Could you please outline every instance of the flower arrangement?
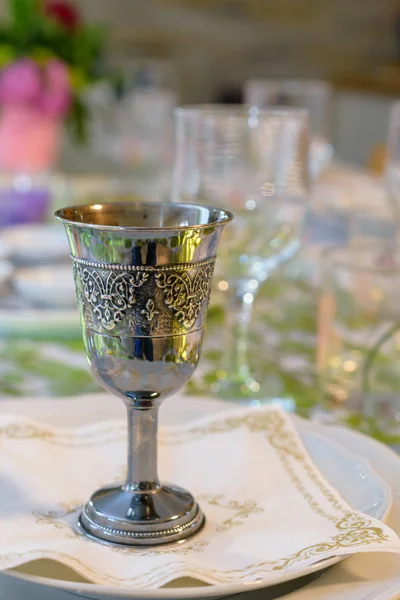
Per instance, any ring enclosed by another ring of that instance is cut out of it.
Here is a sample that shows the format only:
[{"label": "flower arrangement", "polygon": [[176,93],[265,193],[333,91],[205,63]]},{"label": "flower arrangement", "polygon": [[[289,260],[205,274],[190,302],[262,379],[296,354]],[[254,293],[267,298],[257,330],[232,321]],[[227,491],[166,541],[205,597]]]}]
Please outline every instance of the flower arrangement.
[{"label": "flower arrangement", "polygon": [[98,29],[84,25],[81,16],[73,4],[65,1],[47,0],[8,0],[9,20],[0,26],[0,168],[40,170],[56,151],[60,126],[64,120],[71,126],[77,140],[83,140],[85,136],[85,123],[88,115],[81,97],[83,89],[98,78],[98,65],[102,42],[102,34]]}]

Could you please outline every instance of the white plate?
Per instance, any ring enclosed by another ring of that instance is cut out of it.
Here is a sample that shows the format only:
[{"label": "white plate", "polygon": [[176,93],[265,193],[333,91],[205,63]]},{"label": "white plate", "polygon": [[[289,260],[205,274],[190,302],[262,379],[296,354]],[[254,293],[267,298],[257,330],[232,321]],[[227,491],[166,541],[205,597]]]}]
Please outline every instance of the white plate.
[{"label": "white plate", "polygon": [[76,306],[75,289],[71,265],[60,265],[56,266],[44,266],[36,268],[18,269],[13,276],[13,281],[14,287],[17,292],[25,301],[38,305],[48,306],[62,308],[70,308]]},{"label": "white plate", "polygon": [[[333,429],[296,419],[296,425],[313,459],[325,476],[354,508],[381,519],[385,518],[391,503],[391,487],[377,475],[366,460],[351,451],[349,445],[336,443],[332,436]],[[199,586],[192,580],[181,580],[176,583],[176,587],[167,587],[154,590],[137,590],[107,587],[84,582],[72,572],[47,561],[38,561],[8,572],[15,577],[80,594],[92,598],[196,598],[216,598],[260,588],[264,585],[261,581],[250,585],[236,584],[228,584],[212,586]],[[109,417],[115,418],[118,414],[117,403],[110,402],[107,396],[103,405],[98,395],[90,408],[90,400],[71,399],[67,405],[62,407],[57,403],[60,413],[54,411],[54,402],[50,421],[62,414],[63,425],[74,425],[74,419],[81,423],[89,418],[89,422]],[[227,405],[218,402],[193,400],[187,398],[183,401],[176,398],[168,402],[171,413],[163,412],[164,416],[175,416],[175,422],[193,418],[193,408],[198,415],[217,410]],[[337,562],[338,558],[304,569],[303,575],[308,575]],[[290,580],[290,574],[286,574],[280,582]],[[96,417],[92,418],[94,406],[96,411]],[[87,417],[89,408],[92,417]],[[47,405],[42,402],[39,408]],[[50,415],[48,403],[47,415]]]},{"label": "white plate", "polygon": [[17,263],[27,265],[34,265],[51,263],[66,259],[69,255],[69,250],[68,241],[63,227],[59,225],[20,225],[7,228],[0,234],[0,243],[4,250],[4,253],[12,260]]}]

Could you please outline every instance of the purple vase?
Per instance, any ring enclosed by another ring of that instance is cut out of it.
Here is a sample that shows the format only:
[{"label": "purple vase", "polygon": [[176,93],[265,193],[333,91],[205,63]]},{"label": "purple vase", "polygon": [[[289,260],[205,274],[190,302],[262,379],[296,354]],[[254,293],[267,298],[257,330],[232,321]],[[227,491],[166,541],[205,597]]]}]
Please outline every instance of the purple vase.
[{"label": "purple vase", "polygon": [[28,223],[38,223],[43,222],[46,218],[51,199],[51,192],[44,182],[36,183],[33,178],[24,175],[15,177],[12,181],[0,185],[0,227]]}]

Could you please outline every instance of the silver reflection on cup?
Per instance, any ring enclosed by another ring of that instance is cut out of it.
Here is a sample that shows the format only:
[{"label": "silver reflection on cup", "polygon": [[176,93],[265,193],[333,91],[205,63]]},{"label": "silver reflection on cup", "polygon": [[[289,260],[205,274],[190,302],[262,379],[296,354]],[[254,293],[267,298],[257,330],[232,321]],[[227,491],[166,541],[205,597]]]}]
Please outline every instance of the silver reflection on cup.
[{"label": "silver reflection on cup", "polygon": [[123,399],[127,407],[128,421],[128,460],[126,481],[121,485],[115,485],[96,491],[84,507],[79,520],[82,531],[88,536],[105,543],[129,545],[153,545],[180,540],[194,534],[204,524],[204,516],[190,492],[173,485],[159,483],[157,469],[157,415],[160,404],[168,396],[182,388],[194,372],[200,356],[203,332],[217,247],[225,224],[233,218],[229,212],[210,207],[185,204],[161,204],[136,202],[74,206],[58,210],[55,216],[63,222],[69,240],[86,353],[93,373],[106,390]]}]

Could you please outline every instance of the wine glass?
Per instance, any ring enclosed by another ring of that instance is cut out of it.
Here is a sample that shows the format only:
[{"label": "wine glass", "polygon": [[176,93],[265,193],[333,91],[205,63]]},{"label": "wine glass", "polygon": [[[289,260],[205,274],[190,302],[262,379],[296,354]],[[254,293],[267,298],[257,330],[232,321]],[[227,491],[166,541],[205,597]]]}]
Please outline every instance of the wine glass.
[{"label": "wine glass", "polygon": [[218,288],[227,294],[227,304],[223,366],[218,371],[220,377],[219,394],[225,397],[239,399],[258,399],[263,393],[260,384],[252,377],[248,363],[247,351],[254,298],[261,284],[279,264],[291,257],[299,248],[303,215],[308,193],[307,159],[308,155],[308,111],[304,109],[282,108],[260,110],[256,108],[208,106],[178,108],[176,112],[176,160],[173,178],[172,201],[207,203],[214,202],[224,208],[229,208],[236,214],[232,226],[225,231],[216,276]]},{"label": "wine glass", "polygon": [[124,483],[103,488],[95,492],[83,508],[78,522],[83,533],[94,540],[116,545],[152,545],[181,540],[195,533],[204,523],[203,513],[191,493],[174,485],[160,483],[157,471],[157,430],[158,408],[163,400],[183,387],[193,374],[200,356],[204,324],[216,254],[223,227],[233,217],[230,213],[216,208],[194,205],[132,201],[67,207],[56,212],[56,216],[64,224],[70,245],[85,348],[92,371],[104,388],[125,402],[128,416],[128,453],[127,476]]},{"label": "wine glass", "polygon": [[324,81],[314,80],[268,79],[264,80],[251,80],[245,83],[244,98],[247,104],[265,108],[269,106],[280,105],[307,108],[310,112],[310,158],[309,167],[311,180],[316,180],[328,165],[333,157],[333,147],[331,143],[330,120],[330,110],[332,91],[330,85]]}]

